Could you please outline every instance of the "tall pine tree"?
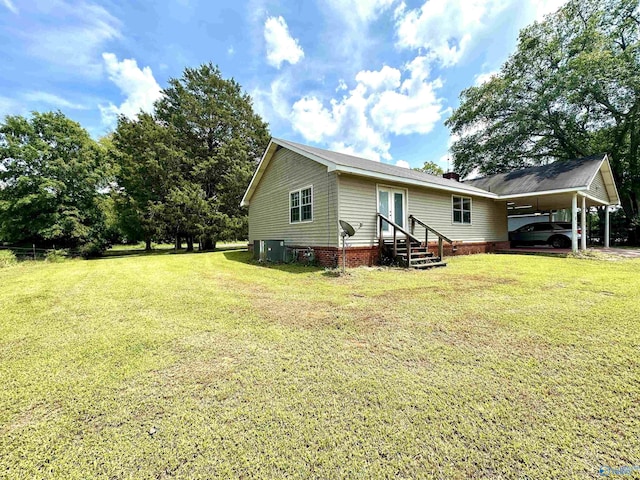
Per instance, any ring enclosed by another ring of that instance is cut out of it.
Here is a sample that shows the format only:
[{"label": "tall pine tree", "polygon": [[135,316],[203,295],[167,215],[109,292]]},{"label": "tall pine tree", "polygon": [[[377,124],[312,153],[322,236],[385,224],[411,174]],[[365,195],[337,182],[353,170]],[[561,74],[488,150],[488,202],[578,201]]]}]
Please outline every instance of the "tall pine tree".
[{"label": "tall pine tree", "polygon": [[252,173],[269,140],[268,125],[254,112],[250,96],[242,91],[241,87],[234,79],[224,79],[218,67],[211,64],[205,64],[196,69],[187,68],[180,79],[171,79],[161,98],[156,104],[156,118],[168,130],[175,141],[174,146],[183,156],[180,168],[181,181],[175,187],[185,189],[184,198],[192,198],[198,186],[208,206],[207,211],[197,229],[205,249],[212,249],[219,238],[238,238],[246,234],[246,213],[239,206],[242,195],[249,182]]}]

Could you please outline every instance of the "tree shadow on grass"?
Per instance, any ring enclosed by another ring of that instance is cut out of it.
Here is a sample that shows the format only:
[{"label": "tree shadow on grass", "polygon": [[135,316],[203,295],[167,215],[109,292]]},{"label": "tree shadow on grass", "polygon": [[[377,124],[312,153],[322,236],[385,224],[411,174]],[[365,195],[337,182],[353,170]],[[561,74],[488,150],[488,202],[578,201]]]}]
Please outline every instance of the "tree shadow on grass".
[{"label": "tree shadow on grass", "polygon": [[305,265],[297,263],[274,263],[270,262],[262,263],[254,260],[251,252],[249,252],[246,250],[226,251],[225,250],[224,255],[227,260],[246,264],[261,268],[277,270],[289,273],[296,273],[294,274],[322,271],[324,267],[320,267],[311,265]]},{"label": "tree shadow on grass", "polygon": [[187,251],[186,249],[164,248],[159,248],[157,247],[148,252],[142,248],[120,249],[114,250],[109,250],[102,255],[104,256],[96,258],[96,260],[102,259],[146,256],[169,255],[185,255],[202,254],[218,252],[237,251],[246,251],[246,245],[229,245],[227,246],[218,247],[214,250],[200,251],[196,250],[192,251]]}]

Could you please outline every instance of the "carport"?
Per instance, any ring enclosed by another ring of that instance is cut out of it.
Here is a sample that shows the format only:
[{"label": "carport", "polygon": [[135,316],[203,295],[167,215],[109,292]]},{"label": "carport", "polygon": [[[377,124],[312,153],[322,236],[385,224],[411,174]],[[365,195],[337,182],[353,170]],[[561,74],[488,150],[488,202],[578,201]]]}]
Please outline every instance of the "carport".
[{"label": "carport", "polygon": [[[546,165],[528,168],[467,181],[465,183],[496,193],[501,201],[507,201],[507,215],[532,213],[547,214],[552,222],[552,211],[571,208],[572,224],[572,251],[585,250],[587,237],[586,212],[591,207],[605,207],[605,225],[604,246],[609,248],[610,238],[609,210],[611,205],[619,205],[620,201],[607,155],[603,154],[569,161],[559,161]],[[578,215],[580,211],[581,242],[578,246]]]}]

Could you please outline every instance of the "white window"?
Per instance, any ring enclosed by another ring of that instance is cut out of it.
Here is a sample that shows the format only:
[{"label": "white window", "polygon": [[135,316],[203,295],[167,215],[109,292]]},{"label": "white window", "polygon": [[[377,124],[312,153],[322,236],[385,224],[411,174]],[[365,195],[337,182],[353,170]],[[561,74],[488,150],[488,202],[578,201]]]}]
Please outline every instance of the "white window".
[{"label": "white window", "polygon": [[313,196],[312,185],[298,190],[293,191],[289,193],[290,219],[290,223],[311,222],[313,219]]},{"label": "white window", "polygon": [[467,197],[457,196],[453,195],[452,198],[452,217],[453,223],[458,224],[471,224],[471,206],[472,202],[471,198]]}]

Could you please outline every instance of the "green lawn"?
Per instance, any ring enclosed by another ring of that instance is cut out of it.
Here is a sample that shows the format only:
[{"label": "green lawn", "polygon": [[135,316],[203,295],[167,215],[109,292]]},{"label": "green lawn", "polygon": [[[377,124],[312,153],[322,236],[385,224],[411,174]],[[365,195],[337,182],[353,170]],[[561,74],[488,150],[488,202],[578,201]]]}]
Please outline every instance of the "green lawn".
[{"label": "green lawn", "polygon": [[139,255],[52,264],[30,262],[0,270],[0,478],[125,478],[302,477],[570,478],[599,477],[599,468],[640,465],[640,260],[608,261],[518,256],[478,255],[451,259],[447,268],[423,272],[386,269],[353,269],[348,277],[337,277],[320,269],[288,266],[268,268],[252,264],[247,253],[233,250],[213,253]]}]

